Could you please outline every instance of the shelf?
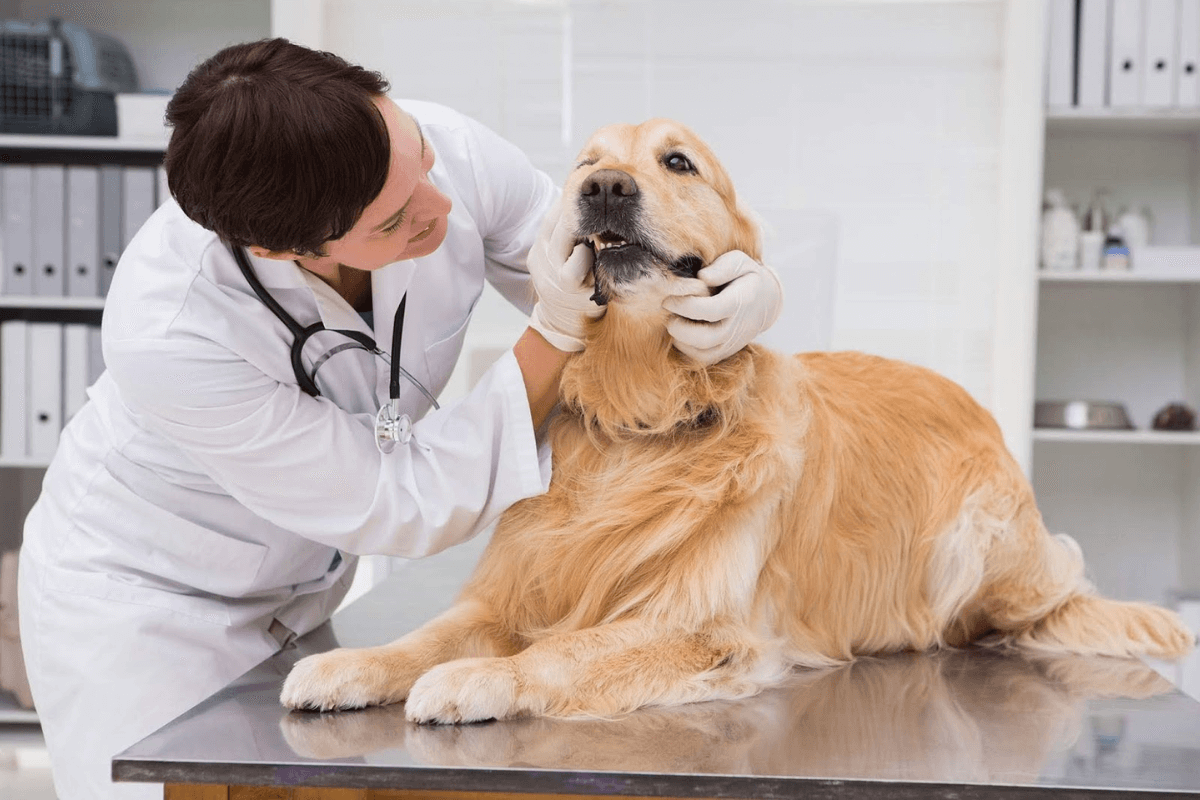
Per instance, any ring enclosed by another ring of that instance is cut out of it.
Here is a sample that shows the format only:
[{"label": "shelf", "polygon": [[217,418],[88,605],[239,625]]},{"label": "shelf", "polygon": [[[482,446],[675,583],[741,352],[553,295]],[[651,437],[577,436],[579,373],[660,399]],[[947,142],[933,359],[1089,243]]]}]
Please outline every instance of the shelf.
[{"label": "shelf", "polygon": [[1200,432],[1185,432],[1142,430],[1123,431],[1115,430],[1078,430],[1034,428],[1033,437],[1035,442],[1089,443],[1122,444],[1183,445],[1200,445]]},{"label": "shelf", "polygon": [[70,309],[103,310],[105,299],[101,297],[66,297],[44,296],[8,296],[0,295],[0,309],[9,308],[34,309]]},{"label": "shelf", "polygon": [[1038,280],[1043,283],[1123,284],[1152,283],[1200,283],[1200,272],[1187,276],[1176,274],[1141,272],[1135,270],[1127,272],[1061,272],[1039,271]]},{"label": "shelf", "polygon": [[1046,114],[1046,127],[1048,132],[1087,133],[1153,133],[1176,134],[1200,134],[1200,109],[1071,109],[1049,109]]},{"label": "shelf", "polygon": [[167,148],[168,139],[165,134],[160,138],[130,138],[99,136],[25,135],[8,134],[0,134],[0,148],[15,148],[75,150],[163,151]]},{"label": "shelf", "polygon": [[0,469],[14,468],[31,469],[29,468],[45,469],[50,465],[47,459],[24,458],[0,458]]},{"label": "shelf", "polygon": [[0,724],[38,724],[39,720],[36,711],[25,709],[19,706],[10,692],[0,690]]}]

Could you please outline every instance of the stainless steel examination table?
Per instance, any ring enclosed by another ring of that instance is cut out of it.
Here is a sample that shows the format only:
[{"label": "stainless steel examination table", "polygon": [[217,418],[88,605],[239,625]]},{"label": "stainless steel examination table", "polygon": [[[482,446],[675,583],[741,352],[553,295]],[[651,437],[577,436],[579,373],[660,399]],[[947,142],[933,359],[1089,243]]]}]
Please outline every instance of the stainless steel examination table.
[{"label": "stainless steel examination table", "polygon": [[987,798],[1030,797],[1059,798],[1200,795],[1200,705],[1143,663],[1108,659],[1037,659],[985,650],[897,655],[818,672],[796,672],[789,684],[751,699],[644,710],[614,721],[525,719],[460,726],[417,726],[404,720],[403,705],[329,714],[287,712],[277,701],[281,683],[298,658],[339,646],[365,646],[388,642],[447,607],[476,553],[466,550],[408,564],[321,627],[114,759],[116,780],[165,783],[167,798],[195,800],[372,800],[376,798],[510,798],[523,795],[676,797],[681,798]]}]

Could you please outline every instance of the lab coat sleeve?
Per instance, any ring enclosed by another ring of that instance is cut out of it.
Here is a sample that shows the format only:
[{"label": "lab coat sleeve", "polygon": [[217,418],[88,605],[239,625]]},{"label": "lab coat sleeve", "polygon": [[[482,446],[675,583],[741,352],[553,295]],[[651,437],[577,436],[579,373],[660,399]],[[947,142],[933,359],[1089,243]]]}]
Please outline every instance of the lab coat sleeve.
[{"label": "lab coat sleeve", "polygon": [[508,301],[527,315],[531,313],[536,298],[529,276],[526,260],[544,216],[561,194],[561,190],[546,173],[536,168],[519,148],[476,121],[470,119],[471,135],[469,151],[481,210],[480,229],[484,238],[487,279]]},{"label": "lab coat sleeve", "polygon": [[524,384],[514,355],[510,351],[490,370],[470,394],[415,423],[411,441],[382,456],[374,442],[373,415],[351,415],[325,399],[306,396],[296,386],[276,381],[213,341],[157,339],[107,342],[105,356],[124,402],[152,429],[184,451],[233,497],[264,519],[302,536],[354,554],[380,554],[414,558],[432,554],[485,530],[510,504],[548,490],[550,460],[539,458]]}]

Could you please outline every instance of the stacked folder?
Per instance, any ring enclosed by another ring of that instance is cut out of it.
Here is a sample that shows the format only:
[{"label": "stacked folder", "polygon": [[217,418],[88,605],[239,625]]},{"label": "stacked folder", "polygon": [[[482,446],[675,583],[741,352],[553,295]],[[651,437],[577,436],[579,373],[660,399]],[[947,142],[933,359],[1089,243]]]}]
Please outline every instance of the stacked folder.
[{"label": "stacked folder", "polygon": [[1047,105],[1051,108],[1115,108],[1200,109],[1200,0],[1051,0],[1047,61]]},{"label": "stacked folder", "polygon": [[[0,164],[0,308],[5,297],[18,297],[47,299],[46,308],[54,308],[54,297],[100,298],[106,295],[121,252],[161,202],[169,197],[162,167],[117,165],[43,164]],[[103,370],[99,325],[16,319],[17,314],[0,315],[0,453],[1,461],[47,463],[54,453],[62,427],[86,400],[86,390]]]},{"label": "stacked folder", "polygon": [[0,459],[7,461],[48,463],[56,448],[61,429],[86,400],[86,391],[104,370],[99,326],[75,323],[33,322],[13,319],[0,322]]},{"label": "stacked folder", "polygon": [[0,202],[4,211],[0,242],[4,267],[0,277],[0,294],[16,296],[103,297],[107,292],[120,253],[161,201],[166,201],[165,176],[161,168],[117,165],[9,164],[0,168]]}]

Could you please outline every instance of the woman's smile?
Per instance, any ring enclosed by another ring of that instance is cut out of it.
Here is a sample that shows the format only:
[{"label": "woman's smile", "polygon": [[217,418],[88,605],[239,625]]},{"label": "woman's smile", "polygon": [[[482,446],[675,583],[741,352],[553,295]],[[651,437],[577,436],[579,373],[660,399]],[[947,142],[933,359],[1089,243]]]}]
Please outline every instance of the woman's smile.
[{"label": "woman's smile", "polygon": [[437,219],[434,219],[422,230],[414,236],[409,239],[409,244],[420,241],[428,237],[433,231],[437,223]]}]

